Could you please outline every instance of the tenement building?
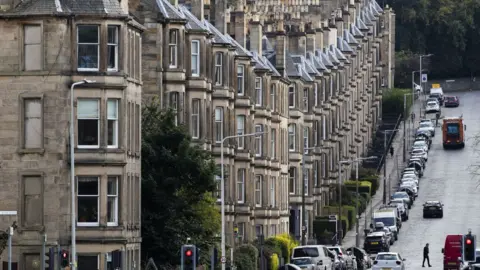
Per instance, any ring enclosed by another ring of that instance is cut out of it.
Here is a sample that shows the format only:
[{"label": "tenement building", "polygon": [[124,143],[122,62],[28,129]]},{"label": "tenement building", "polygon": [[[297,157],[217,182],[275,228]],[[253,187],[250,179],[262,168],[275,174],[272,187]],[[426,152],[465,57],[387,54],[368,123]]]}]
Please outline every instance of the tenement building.
[{"label": "tenement building", "polygon": [[[16,211],[0,217],[1,231],[15,224],[12,255],[13,269],[40,269],[42,243],[46,238],[46,248],[56,247],[71,250],[71,203],[75,200],[77,262],[79,269],[112,269],[119,266],[112,261],[112,252],[120,251],[124,269],[139,269],[140,257],[140,120],[142,87],[141,50],[143,26],[129,16],[128,1],[89,0],[87,4],[81,1],[28,0],[24,1],[2,0],[0,16],[0,49],[0,93],[0,211]],[[70,148],[72,142],[74,147],[74,186],[70,184],[71,175]],[[70,116],[73,116],[74,140],[69,140]],[[1,259],[6,270],[7,251],[2,245]],[[70,89],[75,82],[74,92]],[[69,105],[73,98],[74,106]],[[71,196],[72,187],[75,195]]]},{"label": "tenement building", "polygon": [[[143,38],[143,83],[144,101],[154,96],[160,98],[163,108],[172,108],[177,114],[177,123],[188,127],[192,137],[197,143],[214,154],[217,164],[224,163],[227,240],[230,245],[253,240],[259,235],[269,236],[286,232],[301,237],[302,198],[305,197],[305,215],[306,233],[312,238],[311,224],[315,216],[322,215],[322,208],[334,198],[335,188],[339,174],[338,161],[364,155],[376,124],[381,116],[381,89],[391,85],[391,72],[393,55],[392,34],[394,15],[389,9],[384,10],[374,1],[361,0],[329,5],[326,12],[314,13],[321,7],[312,0],[311,7],[300,6],[303,2],[278,4],[281,10],[273,6],[275,1],[235,1],[234,6],[227,6],[226,0],[194,1],[143,0],[135,14],[146,28]],[[220,158],[222,140],[224,159]],[[341,171],[347,177],[347,167]],[[218,190],[221,176],[217,176]],[[262,136],[251,135],[264,132]]]}]

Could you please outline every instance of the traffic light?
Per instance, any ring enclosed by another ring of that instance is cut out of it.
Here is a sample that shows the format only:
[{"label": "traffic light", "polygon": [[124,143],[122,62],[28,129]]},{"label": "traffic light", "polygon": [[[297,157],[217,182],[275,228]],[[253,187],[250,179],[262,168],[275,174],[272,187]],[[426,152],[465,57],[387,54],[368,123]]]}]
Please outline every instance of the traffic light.
[{"label": "traffic light", "polygon": [[462,253],[464,262],[472,262],[476,261],[475,251],[476,249],[476,236],[471,234],[468,234],[463,236],[463,251]]},{"label": "traffic light", "polygon": [[196,269],[197,249],[195,245],[183,245],[181,251],[181,270],[194,270]]},{"label": "traffic light", "polygon": [[69,265],[69,254],[67,250],[62,250],[60,253],[60,264],[62,268],[68,267]]},{"label": "traffic light", "polygon": [[48,253],[45,254],[45,270],[54,270],[55,268],[55,249],[56,248],[50,247]]}]

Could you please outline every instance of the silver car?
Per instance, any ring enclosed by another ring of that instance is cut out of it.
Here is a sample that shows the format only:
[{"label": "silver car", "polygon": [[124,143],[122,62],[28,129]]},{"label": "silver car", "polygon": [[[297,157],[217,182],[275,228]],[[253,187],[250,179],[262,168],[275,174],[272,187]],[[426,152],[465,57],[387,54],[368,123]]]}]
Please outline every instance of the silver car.
[{"label": "silver car", "polygon": [[422,150],[423,149],[413,149],[411,153],[412,156],[422,156],[425,161],[428,161],[428,154],[427,152]]},{"label": "silver car", "polygon": [[348,255],[346,251],[343,247],[339,246],[330,246],[326,247],[331,251],[334,251],[337,255],[342,262],[343,260],[346,270],[355,270],[357,269],[356,258],[352,255]]}]

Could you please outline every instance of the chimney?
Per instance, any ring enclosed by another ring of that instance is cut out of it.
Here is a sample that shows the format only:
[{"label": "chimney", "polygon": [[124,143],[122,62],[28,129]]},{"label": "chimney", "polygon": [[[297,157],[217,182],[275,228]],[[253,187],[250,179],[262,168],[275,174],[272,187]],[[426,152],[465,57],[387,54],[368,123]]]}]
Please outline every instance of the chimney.
[{"label": "chimney", "polygon": [[344,23],[342,15],[342,11],[341,9],[337,9],[335,13],[335,25],[337,29],[338,32],[342,33],[343,31]]},{"label": "chimney", "polygon": [[286,36],[284,28],[283,20],[280,19],[277,24],[277,32],[275,45],[276,57],[276,68],[279,73],[283,75],[284,73],[285,68],[286,48]]},{"label": "chimney", "polygon": [[204,18],[204,0],[196,0],[192,1],[192,12],[194,16],[196,16],[201,22]]},{"label": "chimney", "polygon": [[215,28],[216,28],[223,34],[227,33],[226,32],[227,25],[225,15],[226,17],[226,0],[211,0],[210,11],[211,16],[210,17],[210,21],[215,23]]},{"label": "chimney", "polygon": [[254,16],[253,14],[253,20],[250,24],[250,38],[249,36],[250,44],[250,51],[255,52],[260,56],[262,55],[262,48],[263,26],[260,21],[259,19],[259,15],[255,14]]},{"label": "chimney", "polygon": [[299,55],[306,56],[306,36],[305,25],[301,22],[299,27],[298,38],[297,43],[298,41],[298,49],[297,54]]},{"label": "chimney", "polygon": [[348,7],[346,7],[342,9],[342,14],[343,20],[344,26],[343,24],[344,29],[348,29],[348,31],[352,22],[350,18],[350,12]]},{"label": "chimney", "polygon": [[316,25],[315,34],[315,38],[316,48],[319,49],[323,49],[324,45],[323,31],[322,27],[322,23],[320,22],[319,21]]},{"label": "chimney", "polygon": [[316,33],[314,28],[313,30],[313,26],[310,22],[306,31],[306,51],[309,52],[314,52],[316,48]]},{"label": "chimney", "polygon": [[[234,13],[233,11],[234,19],[234,36],[236,41],[244,48],[246,48],[246,26],[245,13],[243,10],[243,4],[241,7],[237,7],[236,11]],[[237,1],[240,2],[239,0]]]},{"label": "chimney", "polygon": [[323,45],[322,50],[324,47],[328,47],[330,43],[329,39],[330,35],[330,29],[328,20],[326,20],[322,23],[323,33]]},{"label": "chimney", "polygon": [[173,6],[177,7],[178,5],[178,0],[170,0],[170,2]]}]

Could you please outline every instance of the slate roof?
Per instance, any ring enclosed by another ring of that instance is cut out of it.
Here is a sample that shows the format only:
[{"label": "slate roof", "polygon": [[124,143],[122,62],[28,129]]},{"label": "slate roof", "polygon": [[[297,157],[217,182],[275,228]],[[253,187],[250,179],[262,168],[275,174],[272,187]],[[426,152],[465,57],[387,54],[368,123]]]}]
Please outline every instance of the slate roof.
[{"label": "slate roof", "polygon": [[369,25],[373,25],[373,23],[369,13],[367,9],[365,8],[364,8],[361,14],[362,19],[367,26]]},{"label": "slate roof", "polygon": [[334,65],[327,55],[325,51],[320,49],[317,49],[315,52],[316,55],[327,68],[331,68],[335,66]]},{"label": "slate roof", "polygon": [[188,7],[180,5],[179,6],[178,10],[183,14],[187,21],[185,27],[190,30],[197,30],[201,31],[210,32],[206,26],[205,27],[204,23],[197,19],[195,15],[193,15]]},{"label": "slate roof", "polygon": [[301,77],[302,74],[301,73],[297,68],[295,63],[293,60],[292,56],[287,52],[286,54],[285,61],[286,71],[286,75],[289,77]]},{"label": "slate roof", "polygon": [[[182,12],[181,12],[176,8],[168,1],[162,0],[155,0],[158,10],[165,20],[166,19],[180,20],[184,20],[186,19]],[[147,1],[149,0],[145,0],[143,1]]]},{"label": "slate roof", "polygon": [[366,7],[367,16],[370,18],[371,21],[376,21],[378,18],[379,13],[376,13],[374,9],[372,8],[371,4]]},{"label": "slate roof", "polygon": [[382,13],[378,11],[375,7],[374,1],[372,1],[369,5],[370,12],[375,16],[377,17]]},{"label": "slate roof", "polygon": [[262,56],[263,62],[269,67],[271,72],[272,72],[272,76],[278,77],[282,77],[282,76],[277,70],[274,66],[267,58],[268,57]]},{"label": "slate roof", "polygon": [[358,16],[356,20],[355,25],[359,28],[357,29],[364,30],[369,30],[369,29],[361,18],[360,17],[362,16]]},{"label": "slate roof", "polygon": [[337,37],[337,41],[338,47],[339,48],[341,52],[349,53],[353,53],[354,51],[349,45],[347,41],[343,38],[341,37]]},{"label": "slate roof", "polygon": [[[344,29],[343,36],[346,42],[350,45],[358,45],[359,43],[351,33],[346,29]],[[351,30],[353,28],[352,26]]]},{"label": "slate roof", "polygon": [[206,27],[213,35],[213,43],[220,44],[225,44],[229,45],[229,44],[233,45],[231,41],[223,34],[211,24],[206,20],[203,20],[203,22]]},{"label": "slate roof", "polygon": [[127,12],[123,10],[118,0],[84,0],[80,1],[72,0],[27,0],[21,2],[13,9],[7,12],[1,12],[0,16],[11,15],[16,15],[20,16],[29,15],[41,15],[54,16],[75,14],[78,15],[88,15],[111,16],[111,17],[118,16],[128,16]]},{"label": "slate roof", "polygon": [[313,66],[311,62],[306,60],[305,56],[301,55],[294,55],[292,57],[295,64],[299,64],[303,67],[301,68],[310,75],[317,76],[321,75],[317,69]]},{"label": "slate roof", "polygon": [[263,56],[257,54],[259,53],[255,52],[251,52],[253,57],[254,62],[255,60],[255,65],[254,69],[270,70],[270,67],[265,63],[264,62]]},{"label": "slate roof", "polygon": [[236,50],[235,51],[237,55],[242,56],[248,57],[252,57],[252,54],[242,46],[234,39],[229,35],[227,34],[224,36],[234,45]]},{"label": "slate roof", "polygon": [[333,64],[337,65],[340,64],[340,60],[336,57],[335,51],[331,45],[330,47],[326,48],[324,48],[324,50],[326,54]]},{"label": "slate roof", "polygon": [[357,25],[352,23],[351,25],[350,32],[353,36],[353,37],[357,38],[361,38],[365,36],[364,35],[361,31],[361,30],[356,26]]},{"label": "slate roof", "polygon": [[310,61],[311,65],[317,69],[317,70],[322,72],[327,70],[328,68],[322,63],[321,58],[316,56],[313,52],[307,52],[306,57],[307,61]]},{"label": "slate roof", "polygon": [[262,39],[262,51],[265,52],[274,52],[275,50],[270,42],[266,36],[263,36]]},{"label": "slate roof", "polygon": [[379,4],[374,0],[375,1],[372,1],[374,7],[378,12],[382,13],[383,11],[383,10]]}]

